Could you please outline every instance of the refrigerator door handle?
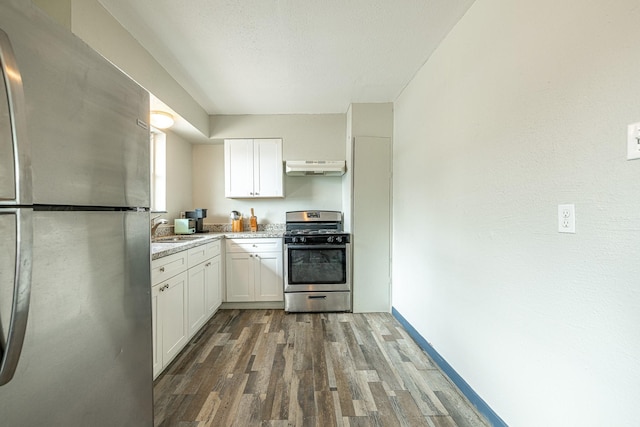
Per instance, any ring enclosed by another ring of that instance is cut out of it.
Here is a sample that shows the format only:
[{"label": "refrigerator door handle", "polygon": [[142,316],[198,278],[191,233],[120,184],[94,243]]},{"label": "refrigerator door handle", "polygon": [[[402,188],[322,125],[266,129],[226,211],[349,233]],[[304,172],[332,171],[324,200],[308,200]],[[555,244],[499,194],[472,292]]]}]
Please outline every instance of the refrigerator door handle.
[{"label": "refrigerator door handle", "polygon": [[0,62],[4,84],[6,88],[9,117],[11,128],[11,150],[13,154],[14,171],[15,199],[0,199],[0,206],[7,205],[32,205],[32,197],[31,153],[26,131],[26,117],[25,102],[22,79],[11,43],[7,34],[0,28]]},{"label": "refrigerator door handle", "polygon": [[33,210],[29,208],[6,209],[4,212],[16,214],[16,253],[13,298],[10,319],[5,341],[0,335],[0,387],[12,379],[17,367],[25,337],[30,303],[32,263],[33,231]]}]

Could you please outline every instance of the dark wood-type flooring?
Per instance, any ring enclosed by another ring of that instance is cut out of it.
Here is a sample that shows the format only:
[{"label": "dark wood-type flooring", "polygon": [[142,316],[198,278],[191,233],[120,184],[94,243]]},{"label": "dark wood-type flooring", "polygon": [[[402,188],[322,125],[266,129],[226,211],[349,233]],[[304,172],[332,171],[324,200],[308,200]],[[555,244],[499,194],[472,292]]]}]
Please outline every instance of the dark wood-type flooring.
[{"label": "dark wood-type flooring", "polygon": [[281,310],[219,310],[154,384],[155,426],[216,427],[239,426],[412,426],[488,426],[485,422],[391,315],[386,313],[362,314],[338,313],[286,314]]}]

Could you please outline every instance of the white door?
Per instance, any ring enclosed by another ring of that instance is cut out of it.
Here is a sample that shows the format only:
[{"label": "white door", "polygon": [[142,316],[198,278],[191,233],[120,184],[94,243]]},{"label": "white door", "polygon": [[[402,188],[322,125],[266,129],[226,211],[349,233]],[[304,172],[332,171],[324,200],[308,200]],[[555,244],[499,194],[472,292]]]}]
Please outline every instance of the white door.
[{"label": "white door", "polygon": [[189,330],[188,334],[189,338],[195,334],[206,321],[206,266],[208,261],[192,267],[188,271],[188,305],[188,324]]},{"label": "white door", "polygon": [[283,301],[283,256],[282,252],[267,252],[255,254],[254,258],[255,278],[255,301]]},{"label": "white door", "polygon": [[232,252],[227,254],[226,258],[227,288],[227,301],[231,302],[248,301],[253,301],[254,293],[253,255],[245,252]]},{"label": "white door", "polygon": [[225,140],[224,146],[225,162],[225,197],[253,197],[254,173],[254,166],[253,162],[254,152],[252,139],[235,139],[231,140]]},{"label": "white door", "polygon": [[352,175],[353,173],[352,239],[353,261],[353,312],[389,312],[391,307],[391,276],[390,272],[391,212],[392,146],[390,138],[365,137],[356,137],[354,141]]},{"label": "white door", "polygon": [[186,343],[188,330],[187,325],[187,318],[185,308],[187,283],[188,277],[186,271],[164,282],[170,286],[163,290],[160,296],[160,308],[158,321],[162,321],[163,366],[166,366],[169,361],[173,359],[183,347]]},{"label": "white door", "polygon": [[219,255],[205,262],[205,287],[207,317],[210,317],[218,308],[222,302],[221,286],[222,282],[221,256]]},{"label": "white door", "polygon": [[283,171],[282,148],[282,139],[256,139],[254,142],[254,197],[283,197]]}]

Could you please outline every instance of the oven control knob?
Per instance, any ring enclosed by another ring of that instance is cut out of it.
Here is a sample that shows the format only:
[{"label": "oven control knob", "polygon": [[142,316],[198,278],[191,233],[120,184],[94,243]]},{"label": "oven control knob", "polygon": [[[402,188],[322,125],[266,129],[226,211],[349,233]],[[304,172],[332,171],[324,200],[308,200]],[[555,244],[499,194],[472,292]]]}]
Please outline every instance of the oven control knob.
[{"label": "oven control knob", "polygon": [[342,243],[342,236],[336,236],[336,242],[341,243]]},{"label": "oven control knob", "polygon": [[327,242],[330,243],[332,243],[334,240],[334,236],[328,236],[327,238]]},{"label": "oven control knob", "polygon": [[302,244],[303,243],[306,241],[306,238],[304,237],[300,237],[299,240]]}]

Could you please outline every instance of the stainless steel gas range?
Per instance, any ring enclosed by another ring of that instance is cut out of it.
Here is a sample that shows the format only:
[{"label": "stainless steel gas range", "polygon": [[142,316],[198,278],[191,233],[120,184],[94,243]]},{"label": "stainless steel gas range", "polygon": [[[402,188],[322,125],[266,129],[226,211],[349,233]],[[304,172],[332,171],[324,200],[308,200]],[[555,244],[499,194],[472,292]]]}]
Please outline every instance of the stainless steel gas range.
[{"label": "stainless steel gas range", "polygon": [[286,231],[284,237],[284,291],[286,312],[343,312],[352,310],[351,287],[351,268],[350,235],[342,230],[342,213],[337,211],[294,211],[286,213]]}]

